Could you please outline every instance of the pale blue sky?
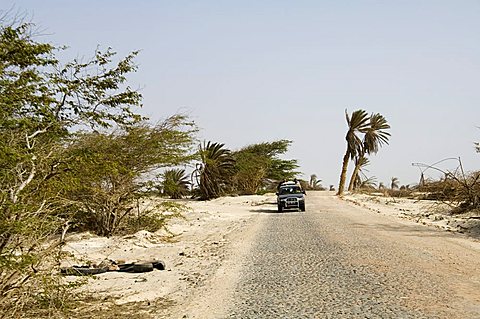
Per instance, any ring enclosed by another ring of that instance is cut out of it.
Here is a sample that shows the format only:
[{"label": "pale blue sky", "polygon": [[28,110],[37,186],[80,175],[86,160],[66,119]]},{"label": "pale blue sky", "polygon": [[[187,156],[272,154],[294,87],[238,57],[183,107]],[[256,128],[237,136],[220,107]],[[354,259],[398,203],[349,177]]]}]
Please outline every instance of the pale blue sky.
[{"label": "pale blue sky", "polygon": [[[158,120],[179,111],[186,112],[201,126],[200,138],[224,143],[233,150],[249,144],[286,138],[295,141],[287,157],[299,159],[302,171],[307,176],[314,173],[324,180],[323,185],[337,184],[345,146],[344,139],[346,128],[344,109],[351,111],[360,108],[385,115],[392,127],[391,143],[372,158],[369,173],[385,183],[394,175],[404,184],[418,181],[418,169],[411,166],[412,162],[432,163],[446,157],[461,157],[467,170],[480,169],[480,155],[474,152],[473,142],[480,140],[480,51],[480,1],[459,0],[335,1],[173,1],[143,0],[131,1],[1,0],[1,9],[26,10],[48,35],[45,40],[70,46],[70,56],[90,56],[98,44],[104,47],[111,46],[123,55],[134,50],[142,50],[138,58],[139,70],[131,79],[132,87],[142,87],[144,102],[142,113]],[[453,167],[454,163],[445,162],[444,167]]]}]

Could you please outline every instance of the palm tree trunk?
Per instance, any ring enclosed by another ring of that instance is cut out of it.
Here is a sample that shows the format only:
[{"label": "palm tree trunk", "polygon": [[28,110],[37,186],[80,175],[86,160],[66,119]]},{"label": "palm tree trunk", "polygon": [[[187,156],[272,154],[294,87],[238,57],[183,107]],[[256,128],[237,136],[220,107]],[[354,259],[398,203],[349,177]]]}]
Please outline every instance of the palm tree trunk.
[{"label": "palm tree trunk", "polygon": [[353,191],[355,183],[356,180],[360,169],[360,163],[357,163],[355,166],[353,173],[352,173],[348,189],[348,191]]},{"label": "palm tree trunk", "polygon": [[347,148],[347,150],[343,158],[342,170],[341,173],[339,185],[337,195],[339,196],[343,195],[346,179],[347,172],[349,159],[350,159],[350,152]]}]

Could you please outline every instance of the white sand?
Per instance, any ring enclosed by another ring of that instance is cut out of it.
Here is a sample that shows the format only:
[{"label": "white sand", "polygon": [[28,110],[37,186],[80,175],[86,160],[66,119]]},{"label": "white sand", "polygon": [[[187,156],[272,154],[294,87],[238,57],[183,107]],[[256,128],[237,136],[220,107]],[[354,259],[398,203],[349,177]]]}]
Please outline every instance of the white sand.
[{"label": "white sand", "polygon": [[[241,234],[241,230],[256,214],[255,209],[266,202],[275,200],[274,195],[262,196],[226,197],[206,202],[194,201],[182,201],[192,209],[184,214],[185,219],[176,218],[169,222],[168,229],[174,236],[164,231],[153,233],[142,231],[130,236],[106,238],[85,233],[68,236],[65,249],[83,262],[99,263],[104,259],[121,260],[128,262],[157,259],[166,262],[166,271],[155,270],[147,273],[137,273],[109,272],[97,275],[82,288],[103,295],[118,297],[118,303],[153,300],[161,297],[176,301],[181,301],[189,296],[189,288],[201,286],[206,279],[219,268],[228,252],[226,248],[232,242],[232,238]],[[77,265],[81,262],[70,259],[63,262],[62,266]],[[68,280],[74,280],[78,277],[68,276]],[[237,251],[243,247],[234,247]]]}]

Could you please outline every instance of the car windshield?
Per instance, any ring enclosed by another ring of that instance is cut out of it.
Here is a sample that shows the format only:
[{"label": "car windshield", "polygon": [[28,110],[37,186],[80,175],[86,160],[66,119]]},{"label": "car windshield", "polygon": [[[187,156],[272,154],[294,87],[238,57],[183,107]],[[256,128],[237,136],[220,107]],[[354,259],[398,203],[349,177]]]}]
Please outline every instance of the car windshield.
[{"label": "car windshield", "polygon": [[297,186],[290,186],[288,187],[281,187],[280,190],[280,195],[291,194],[301,194],[302,192],[301,188]]}]

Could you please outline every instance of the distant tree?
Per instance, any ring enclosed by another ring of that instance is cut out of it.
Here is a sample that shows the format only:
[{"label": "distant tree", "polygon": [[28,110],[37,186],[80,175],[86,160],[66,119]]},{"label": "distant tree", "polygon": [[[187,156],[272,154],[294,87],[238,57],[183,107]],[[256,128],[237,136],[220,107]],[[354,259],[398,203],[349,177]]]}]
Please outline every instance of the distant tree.
[{"label": "distant tree", "polygon": [[380,114],[377,113],[370,115],[368,127],[364,130],[364,134],[362,146],[356,156],[356,164],[351,177],[349,187],[349,191],[353,190],[355,186],[355,181],[359,173],[360,166],[363,162],[367,155],[376,154],[379,150],[380,147],[384,144],[388,144],[388,141],[390,134],[387,130],[390,129],[390,125],[389,125],[384,117]]},{"label": "distant tree", "polygon": [[292,142],[288,140],[280,140],[278,141],[261,143],[252,145],[250,147],[246,147],[254,154],[257,154],[258,156],[265,157],[269,159],[269,165],[268,170],[266,176],[267,179],[278,181],[286,179],[293,179],[300,173],[295,170],[299,168],[298,164],[296,159],[289,160],[281,159],[280,156],[286,153],[288,149]]},{"label": "distant tree", "polygon": [[345,114],[348,127],[347,133],[345,138],[347,143],[347,148],[343,160],[342,168],[338,190],[337,195],[343,195],[346,179],[349,160],[354,158],[361,151],[362,145],[362,141],[358,134],[360,133],[364,133],[368,126],[369,125],[368,120],[369,120],[367,111],[361,110],[354,111],[350,117],[345,109]]},{"label": "distant tree", "polygon": [[189,178],[186,174],[184,169],[169,169],[164,171],[161,175],[162,177],[162,181],[161,186],[164,194],[168,196],[173,199],[179,199],[185,196],[189,193],[189,188],[190,184]]},{"label": "distant tree", "polygon": [[236,160],[235,168],[234,183],[238,192],[242,194],[254,194],[262,187],[267,187],[273,181],[277,181],[285,179],[292,179],[299,173],[295,171],[298,167],[296,160],[285,160],[280,158],[280,155],[286,153],[291,142],[287,140],[279,140],[279,141],[259,143],[250,145],[232,153],[232,157]]},{"label": "distant tree", "polygon": [[323,188],[321,184],[322,180],[320,180],[318,179],[316,174],[312,174],[310,177],[310,180],[308,184],[308,188],[312,190],[322,190]]},{"label": "distant tree", "polygon": [[389,187],[393,190],[394,189],[398,189],[399,187],[399,179],[396,177],[392,177],[391,180],[391,184],[390,186],[392,187]]},{"label": "distant tree", "polygon": [[225,190],[231,185],[233,176],[235,171],[235,161],[230,150],[224,148],[224,144],[218,143],[213,143],[210,141],[199,145],[199,156],[201,160],[194,173],[199,177],[198,186],[201,199],[208,200],[218,197],[225,193]]},{"label": "distant tree", "polygon": [[377,178],[373,176],[369,177],[365,176],[365,177],[360,178],[358,188],[363,189],[375,189],[377,185],[376,179]]},{"label": "distant tree", "polygon": [[260,188],[263,185],[267,175],[269,167],[269,163],[268,158],[255,156],[257,155],[253,153],[241,151],[233,153],[236,162],[235,169],[235,173],[233,177],[233,181],[236,191],[240,194],[255,194]]},{"label": "distant tree", "polygon": [[355,175],[354,188],[352,189],[356,189],[360,187],[361,187],[362,181],[363,180],[368,179],[366,176],[367,169],[366,168],[370,163],[369,159],[366,157],[356,157],[355,160],[355,169],[359,172]]},{"label": "distant tree", "polygon": [[[309,186],[309,182],[305,180],[301,179],[296,179],[297,183],[301,185],[300,186],[302,190],[306,190],[310,189]],[[277,185],[278,187],[278,184]]]},{"label": "distant tree", "polygon": [[380,190],[384,190],[386,188],[383,182],[380,182],[378,186],[379,191]]}]

